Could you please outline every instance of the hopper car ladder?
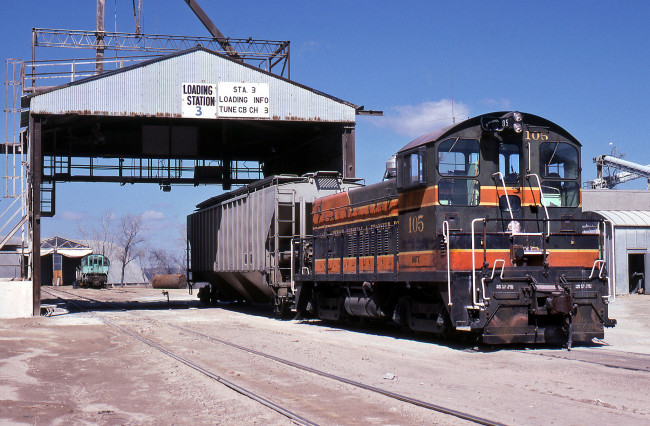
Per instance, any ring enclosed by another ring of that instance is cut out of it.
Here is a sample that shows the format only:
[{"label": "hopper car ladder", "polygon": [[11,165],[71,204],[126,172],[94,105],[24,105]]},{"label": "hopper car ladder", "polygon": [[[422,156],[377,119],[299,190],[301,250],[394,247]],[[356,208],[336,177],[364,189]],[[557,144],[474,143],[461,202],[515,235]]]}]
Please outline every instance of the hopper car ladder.
[{"label": "hopper car ladder", "polygon": [[295,190],[282,190],[276,187],[275,208],[273,224],[273,231],[269,236],[268,244],[271,253],[269,269],[271,273],[271,282],[268,284],[286,287],[290,286],[291,267],[289,262],[286,266],[281,266],[283,256],[291,256],[291,240],[296,236],[296,194]]}]

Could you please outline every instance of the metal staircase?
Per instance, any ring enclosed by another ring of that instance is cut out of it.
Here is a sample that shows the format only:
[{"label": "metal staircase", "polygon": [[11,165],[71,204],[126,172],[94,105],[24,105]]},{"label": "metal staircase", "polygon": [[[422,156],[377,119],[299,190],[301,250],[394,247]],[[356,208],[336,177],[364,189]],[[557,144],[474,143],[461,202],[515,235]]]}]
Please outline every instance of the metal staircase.
[{"label": "metal staircase", "polygon": [[21,130],[21,115],[22,109],[20,103],[23,88],[24,62],[18,59],[6,59],[5,99],[4,116],[5,133],[0,146],[4,155],[3,168],[3,185],[2,214],[0,214],[0,255],[12,255],[13,261],[3,262],[4,265],[19,267],[21,276],[25,274],[24,257],[31,246],[29,239],[29,233],[25,229],[28,224],[27,191],[27,148],[26,132]]}]

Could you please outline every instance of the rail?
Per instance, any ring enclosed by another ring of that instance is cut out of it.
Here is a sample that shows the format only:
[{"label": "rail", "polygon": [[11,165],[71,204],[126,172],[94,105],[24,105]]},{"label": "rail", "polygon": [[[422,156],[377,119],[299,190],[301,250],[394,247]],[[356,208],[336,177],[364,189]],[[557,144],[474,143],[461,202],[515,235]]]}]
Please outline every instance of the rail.
[{"label": "rail", "polygon": [[[485,307],[485,303],[477,301],[476,278],[476,272],[475,251],[476,253],[475,244],[475,224],[482,221],[485,229],[486,219],[484,218],[474,218],[471,223],[471,232],[472,254],[472,299],[473,307],[476,308]],[[483,242],[483,246],[485,247],[485,242]]]},{"label": "rail", "polygon": [[501,263],[500,279],[503,280],[505,276],[503,276],[505,268],[505,259],[496,259],[493,266],[491,276],[488,278],[484,276],[481,280],[481,287],[484,301],[489,301],[491,298],[486,297],[485,282],[494,280],[495,273],[497,266],[497,264]]},{"label": "rail", "polygon": [[452,301],[451,282],[451,278],[450,259],[451,255],[450,248],[450,236],[449,223],[446,219],[443,223],[442,230],[443,234],[444,242],[446,246],[446,251],[447,275],[448,299],[448,307],[453,305]]},{"label": "rail", "polygon": [[[504,192],[505,194],[508,207],[508,211],[512,221],[514,218],[510,201],[510,198],[506,188],[505,181],[501,172],[499,172],[492,174],[492,178],[493,177],[497,176],[501,182],[503,187]],[[514,234],[514,230],[513,228],[513,232]],[[498,196],[498,191],[497,194]]]},{"label": "rail", "polygon": [[[550,218],[547,207],[542,188],[540,179],[538,175],[533,173],[525,175],[527,178],[531,177],[535,177],[539,189],[540,195],[540,201],[545,212],[547,222]],[[547,229],[548,234],[546,235],[547,239],[550,235],[550,225]],[[532,185],[531,188],[531,192],[534,192],[533,191]],[[534,197],[534,193],[533,193],[533,197]]]},{"label": "rail", "polygon": [[[154,320],[154,321],[189,334],[247,353],[276,362],[295,369],[319,376],[364,390],[415,406],[447,415],[478,424],[495,426],[503,424],[493,420],[479,417],[453,409],[380,388],[320,370],[231,342],[184,327],[163,321]],[[93,316],[124,333],[154,348],[168,356],[218,381],[228,387],[274,410],[299,424],[314,424],[297,414],[267,400],[221,377],[157,344],[143,336],[119,325],[115,322],[84,307],[77,301],[61,297],[58,293],[62,293],[92,302],[95,307],[99,304],[110,306],[120,311],[126,310],[116,304],[82,296],[59,289],[50,288],[42,291],[76,306],[82,310],[90,312]],[[136,315],[151,320],[149,316],[134,314]]]},{"label": "rail", "polygon": [[[476,275],[480,270],[490,266],[487,257],[487,245],[486,240],[488,222],[505,222],[510,219],[474,218],[471,223],[471,240],[472,278],[472,307],[476,309],[484,307],[486,299],[485,284],[494,279],[497,266],[501,266],[500,278],[504,280],[505,259],[495,259],[492,265],[492,272],[488,279],[488,272],[484,272],[484,276],[481,280],[481,287],[479,291]],[[547,238],[551,238],[551,223],[560,222],[588,223],[592,221],[581,219],[551,219],[543,221],[542,233],[517,232],[514,236],[538,236],[542,246],[537,250],[526,250],[524,254],[541,256],[543,260],[542,264],[547,268],[548,245]],[[604,268],[606,261],[602,259],[597,259],[594,264],[589,279],[594,279],[594,270],[598,265],[598,275],[601,280],[606,280],[609,294],[605,297],[609,303],[615,301],[615,290],[609,277]],[[476,255],[479,250],[476,246],[477,233],[476,226],[477,222],[483,222],[483,234],[482,249],[484,261],[480,268],[476,266]],[[443,239],[449,240],[451,233],[443,221]],[[598,232],[600,241],[604,238],[605,230],[600,224],[604,220],[599,220]],[[448,259],[447,274],[449,287],[451,272]],[[537,219],[521,219],[517,221],[528,222],[537,222]],[[598,257],[601,257],[602,250],[599,246]],[[505,235],[505,232],[500,232],[499,235]],[[448,256],[449,257],[449,248],[447,244]]]},{"label": "rail", "polygon": [[608,295],[602,297],[609,303],[613,303],[616,299],[615,288],[612,292],[611,281],[609,276],[603,276],[605,269],[606,261],[602,259],[599,259],[594,261],[589,278],[589,280],[594,279],[594,273],[598,267],[598,278],[602,280],[607,280]]}]

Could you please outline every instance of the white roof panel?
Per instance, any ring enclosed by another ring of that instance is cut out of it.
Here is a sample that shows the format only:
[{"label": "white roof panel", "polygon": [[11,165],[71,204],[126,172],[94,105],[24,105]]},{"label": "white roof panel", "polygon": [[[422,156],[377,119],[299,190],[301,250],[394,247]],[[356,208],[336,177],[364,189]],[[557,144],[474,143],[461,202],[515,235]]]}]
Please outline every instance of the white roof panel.
[{"label": "white roof panel", "polygon": [[201,47],[191,49],[140,63],[132,66],[69,83],[31,96],[30,109],[32,114],[65,114],[111,116],[171,117],[182,118],[182,83],[199,83],[216,85],[221,82],[240,83],[266,83],[269,89],[269,116],[265,120],[284,121],[314,121],[355,123],[357,106],[249,65],[234,60]]},{"label": "white roof panel", "polygon": [[650,227],[650,211],[613,210],[599,210],[594,212],[602,216],[613,223],[616,227]]}]

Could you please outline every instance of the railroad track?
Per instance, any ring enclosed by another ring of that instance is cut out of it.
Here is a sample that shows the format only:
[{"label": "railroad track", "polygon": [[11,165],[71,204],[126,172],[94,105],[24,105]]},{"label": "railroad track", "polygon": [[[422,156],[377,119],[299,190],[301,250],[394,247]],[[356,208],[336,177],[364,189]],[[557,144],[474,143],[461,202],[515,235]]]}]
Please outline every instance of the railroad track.
[{"label": "railroad track", "polygon": [[540,349],[517,350],[512,352],[557,359],[568,360],[611,368],[620,369],[638,372],[650,372],[650,358],[648,355],[628,352],[611,352],[592,348],[588,351],[582,350],[574,347],[572,351],[555,351]]},{"label": "railroad track", "polygon": [[[411,405],[477,424],[488,425],[501,425],[499,422],[424,401],[322,371],[246,347],[184,327],[169,323],[159,321],[141,314],[132,313],[151,321],[171,327],[181,332],[281,364],[290,368],[316,375],[335,382],[374,393],[395,400]],[[179,355],[170,349],[118,324],[102,315],[93,312],[93,315],[108,325],[142,342],[175,360],[215,380],[233,390],[281,414],[299,424],[311,425],[316,423],[256,393],[230,381],[215,373]],[[42,291],[73,305],[84,311],[91,311],[77,301],[69,299],[72,297],[119,310],[125,310],[121,305],[83,296],[59,289],[54,290],[42,289]],[[62,297],[61,293],[69,297]],[[97,308],[96,304],[93,308]]]}]

